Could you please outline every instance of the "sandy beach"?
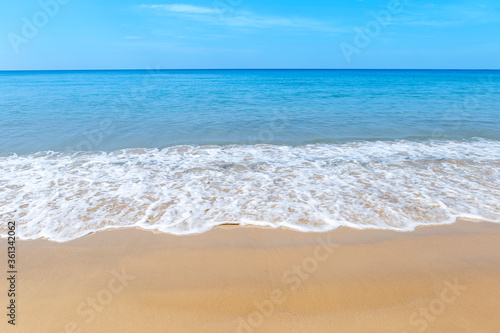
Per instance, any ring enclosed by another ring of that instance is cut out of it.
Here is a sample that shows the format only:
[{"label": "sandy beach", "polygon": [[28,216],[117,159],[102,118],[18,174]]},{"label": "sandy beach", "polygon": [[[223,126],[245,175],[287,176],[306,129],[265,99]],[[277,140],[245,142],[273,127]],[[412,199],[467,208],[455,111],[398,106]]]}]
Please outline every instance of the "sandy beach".
[{"label": "sandy beach", "polygon": [[[18,287],[16,327],[8,326],[5,314],[0,325],[2,332],[235,332],[397,332],[500,332],[500,224],[482,222],[460,221],[451,225],[422,227],[413,232],[399,232],[383,230],[358,230],[343,228],[323,233],[304,233],[288,230],[227,226],[199,235],[177,236],[133,229],[124,229],[101,232],[66,243],[55,243],[44,240],[18,241]],[[0,300],[5,313],[7,281],[2,279]],[[6,239],[1,239],[0,244],[6,253]]]},{"label": "sandy beach", "polygon": [[500,0],[472,1],[279,1],[275,0],[159,1],[33,0],[2,3],[0,61],[0,333],[500,333]]}]

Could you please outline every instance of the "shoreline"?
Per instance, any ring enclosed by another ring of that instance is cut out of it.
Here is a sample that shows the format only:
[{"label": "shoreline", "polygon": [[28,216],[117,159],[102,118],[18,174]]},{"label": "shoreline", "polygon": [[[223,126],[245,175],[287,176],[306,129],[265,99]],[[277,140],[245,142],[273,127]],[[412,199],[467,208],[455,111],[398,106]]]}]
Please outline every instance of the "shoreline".
[{"label": "shoreline", "polygon": [[[1,159],[0,168],[4,175],[4,191],[0,199],[2,217],[20,224],[18,236],[22,238],[46,237],[56,241],[66,241],[108,228],[138,226],[174,234],[199,233],[223,222],[258,225],[280,224],[304,231],[312,230],[322,232],[344,225],[362,228],[397,228],[410,230],[425,223],[452,223],[459,217],[471,217],[500,222],[500,185],[495,167],[500,165],[500,141],[479,141],[470,142],[452,141],[361,142],[338,145],[318,145],[299,147],[260,145],[222,148],[217,146],[169,148],[160,152],[141,149],[106,154],[88,153],[69,154],[59,153]],[[6,229],[0,227],[0,233],[6,235]]]},{"label": "shoreline", "polygon": [[[18,241],[19,305],[17,332],[165,332],[292,332],[367,332],[493,332],[500,326],[500,320],[494,311],[500,307],[500,223],[458,221],[452,224],[420,227],[410,232],[342,227],[327,232],[309,233],[285,229],[233,226],[218,227],[204,233],[181,236],[128,228],[95,233],[72,241],[60,243],[41,239]],[[6,281],[1,281],[0,291],[8,290]],[[6,304],[7,298],[2,292],[0,299],[1,304]],[[7,248],[6,239],[0,239],[0,247]],[[0,324],[2,331],[6,325],[5,318]]]},{"label": "shoreline", "polygon": [[[57,244],[62,244],[93,236],[105,232],[112,232],[124,230],[136,230],[142,232],[149,232],[158,235],[166,235],[178,237],[187,237],[201,235],[212,232],[219,229],[235,228],[275,230],[283,230],[307,234],[319,234],[328,233],[343,229],[354,230],[387,231],[401,233],[411,233],[423,228],[453,225],[457,223],[481,223],[500,224],[500,222],[493,221],[476,218],[470,218],[459,217],[455,221],[451,222],[436,223],[419,225],[412,229],[407,229],[385,228],[367,226],[367,227],[360,228],[352,226],[342,225],[332,229],[319,231],[311,230],[305,231],[284,225],[275,227],[273,226],[252,224],[225,223],[214,226],[210,229],[199,232],[180,234],[165,232],[155,229],[148,229],[138,226],[114,226],[96,231],[89,232],[89,233],[79,237],[67,240],[60,241],[51,239],[44,237],[32,239],[18,239],[18,241],[26,242],[41,241],[46,241]],[[0,241],[8,239],[0,234]]]}]

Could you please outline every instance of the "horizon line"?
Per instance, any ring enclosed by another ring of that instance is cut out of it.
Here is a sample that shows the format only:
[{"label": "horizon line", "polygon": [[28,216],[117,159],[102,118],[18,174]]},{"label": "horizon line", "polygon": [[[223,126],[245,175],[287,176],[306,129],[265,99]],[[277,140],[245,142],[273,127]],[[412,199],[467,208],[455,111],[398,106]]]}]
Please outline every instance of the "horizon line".
[{"label": "horizon line", "polygon": [[21,71],[25,72],[32,71],[32,72],[39,71],[193,71],[198,70],[202,71],[219,70],[388,70],[401,71],[410,70],[433,71],[500,71],[500,68],[155,68],[124,68],[120,69],[0,69],[0,72],[10,72]]}]

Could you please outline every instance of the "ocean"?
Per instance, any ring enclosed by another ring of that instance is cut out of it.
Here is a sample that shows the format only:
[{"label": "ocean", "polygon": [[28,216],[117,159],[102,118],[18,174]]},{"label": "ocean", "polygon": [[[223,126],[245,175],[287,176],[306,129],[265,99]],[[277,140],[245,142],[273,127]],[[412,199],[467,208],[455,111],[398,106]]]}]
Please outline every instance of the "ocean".
[{"label": "ocean", "polygon": [[[452,223],[461,217],[500,222],[500,71],[430,70],[119,70],[111,71],[0,71],[0,214],[2,221],[16,221],[18,238],[25,239],[45,238],[56,241],[65,241],[108,228],[137,227],[177,234],[199,233],[225,223],[279,227],[283,226],[303,231],[326,231],[341,226],[409,230],[421,225]],[[7,223],[1,223],[0,235],[7,235]]]}]

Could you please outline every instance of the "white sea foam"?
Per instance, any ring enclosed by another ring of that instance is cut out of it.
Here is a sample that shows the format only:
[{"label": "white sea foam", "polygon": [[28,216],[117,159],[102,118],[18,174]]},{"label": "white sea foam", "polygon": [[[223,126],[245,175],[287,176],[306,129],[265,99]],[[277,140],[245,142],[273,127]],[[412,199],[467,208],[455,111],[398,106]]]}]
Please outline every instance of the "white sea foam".
[{"label": "white sea foam", "polygon": [[[500,141],[478,140],[474,141],[420,142],[363,142],[333,145],[310,145],[297,147],[264,145],[244,146],[180,146],[163,149],[130,149],[107,153],[62,153],[46,152],[29,155],[0,157],[0,215],[3,221],[17,221],[17,235],[22,239],[46,238],[57,241],[67,241],[102,229],[134,226],[178,234],[202,232],[222,223],[285,226],[305,231],[329,230],[343,225],[361,228],[390,228],[409,231],[419,225],[450,223],[460,216],[500,222]],[[5,236],[7,232],[6,223],[0,225],[0,235]]]}]

